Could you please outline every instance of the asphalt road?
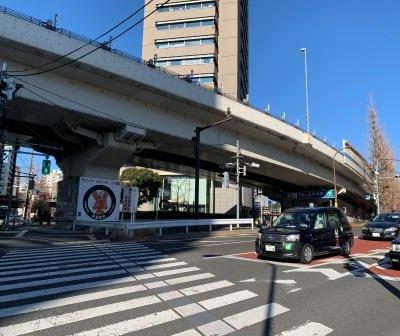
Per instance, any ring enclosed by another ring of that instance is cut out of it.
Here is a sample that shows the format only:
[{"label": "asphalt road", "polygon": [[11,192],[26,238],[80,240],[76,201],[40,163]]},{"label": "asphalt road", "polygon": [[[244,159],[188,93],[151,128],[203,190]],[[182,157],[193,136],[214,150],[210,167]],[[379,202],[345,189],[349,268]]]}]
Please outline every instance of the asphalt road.
[{"label": "asphalt road", "polygon": [[0,260],[0,335],[72,335],[87,336],[144,335],[149,336],[248,335],[313,336],[332,335],[375,335],[400,336],[398,317],[400,291],[400,271],[392,270],[384,256],[389,242],[356,240],[352,258],[346,259],[336,256],[321,258],[307,266],[296,263],[256,259],[253,251],[255,232],[238,236],[166,239],[144,242],[63,245],[25,249],[11,249]]}]

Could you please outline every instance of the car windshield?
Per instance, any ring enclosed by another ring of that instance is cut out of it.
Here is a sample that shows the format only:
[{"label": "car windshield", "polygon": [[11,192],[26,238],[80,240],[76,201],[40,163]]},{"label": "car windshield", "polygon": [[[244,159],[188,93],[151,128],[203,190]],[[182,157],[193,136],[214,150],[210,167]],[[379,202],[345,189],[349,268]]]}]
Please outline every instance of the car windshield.
[{"label": "car windshield", "polygon": [[381,214],[377,216],[372,220],[375,222],[396,222],[400,223],[400,213],[392,213],[388,214]]},{"label": "car windshield", "polygon": [[296,229],[305,228],[309,228],[312,223],[313,223],[315,218],[315,214],[314,213],[304,212],[292,212],[288,213],[283,213],[277,218],[273,224],[273,227],[278,228],[298,228]]}]

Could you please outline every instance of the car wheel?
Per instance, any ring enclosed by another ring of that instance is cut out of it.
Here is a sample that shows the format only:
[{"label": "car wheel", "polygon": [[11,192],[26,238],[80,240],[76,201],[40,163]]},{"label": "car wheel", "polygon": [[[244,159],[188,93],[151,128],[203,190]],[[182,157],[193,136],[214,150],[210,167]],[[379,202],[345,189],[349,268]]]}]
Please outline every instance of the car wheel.
[{"label": "car wheel", "polygon": [[348,257],[350,255],[351,249],[351,245],[349,240],[345,240],[341,248],[341,255],[346,256],[344,257]]},{"label": "car wheel", "polygon": [[312,246],[308,244],[305,244],[303,247],[301,254],[300,262],[304,264],[310,264],[313,259],[314,255],[314,251]]},{"label": "car wheel", "polygon": [[400,269],[400,263],[394,262],[392,262],[392,267],[395,269]]}]

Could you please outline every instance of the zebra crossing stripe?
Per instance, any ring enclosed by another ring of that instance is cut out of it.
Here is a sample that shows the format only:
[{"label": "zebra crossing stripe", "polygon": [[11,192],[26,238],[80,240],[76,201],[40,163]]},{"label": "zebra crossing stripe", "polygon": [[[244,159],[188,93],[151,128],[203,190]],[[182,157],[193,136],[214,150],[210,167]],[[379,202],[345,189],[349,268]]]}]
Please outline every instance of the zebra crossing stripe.
[{"label": "zebra crossing stripe", "polygon": [[210,273],[201,273],[201,274],[189,276],[182,277],[166,280],[166,283],[170,285],[175,285],[188,282],[205,279],[213,277],[215,277],[215,275]]},{"label": "zebra crossing stripe", "polygon": [[[51,266],[62,265],[67,267],[67,266],[71,264],[84,263],[88,262],[93,261],[93,258],[80,258],[78,257],[72,260],[68,260],[53,262],[40,262],[35,264],[29,263],[25,265],[11,266],[6,267],[8,268],[2,268],[0,265],[0,270],[3,271],[19,270],[23,271],[26,269],[30,269],[33,265],[36,269],[36,267],[45,266]],[[106,257],[102,255],[98,257],[97,256],[96,261],[102,260],[106,260],[111,261]]]},{"label": "zebra crossing stripe", "polygon": [[223,288],[229,287],[234,285],[234,283],[225,280],[219,281],[205,284],[196,286],[194,286],[178,290],[186,296],[190,296],[207,292]]},{"label": "zebra crossing stripe", "polygon": [[154,272],[154,276],[158,277],[162,277],[177,274],[187,273],[190,272],[198,271],[201,270],[197,267],[186,267],[188,268],[183,268],[171,270],[166,271]]},{"label": "zebra crossing stripe", "polygon": [[109,264],[111,265],[104,266],[88,267],[79,269],[73,268],[75,269],[57,271],[49,272],[45,273],[33,274],[19,276],[15,276],[5,277],[0,278],[0,290],[2,290],[2,286],[1,283],[5,282],[21,280],[28,278],[31,279],[48,277],[60,275],[64,275],[82,272],[97,271],[103,270],[103,271],[112,269],[119,268],[119,266],[115,264]]},{"label": "zebra crossing stripe", "polygon": [[[0,272],[0,278],[1,280],[5,279],[1,277],[15,275],[26,273],[30,273],[47,272],[51,271],[64,270],[67,268],[75,269],[79,270],[80,269],[85,270],[84,266],[85,267],[90,266],[103,265],[112,263],[112,261],[110,260],[100,261],[94,262],[90,260],[92,259],[86,260],[82,261],[77,261],[76,263],[68,264],[60,266],[51,266],[39,268],[36,267],[32,268],[27,268],[23,269]],[[89,261],[89,263],[86,262]]]},{"label": "zebra crossing stripe", "polygon": [[151,264],[159,263],[164,262],[172,261],[176,261],[176,258],[172,258],[173,257],[169,258],[163,258],[150,260],[144,261],[136,261],[136,263],[140,265]]},{"label": "zebra crossing stripe", "polygon": [[86,331],[75,333],[68,336],[105,336],[114,335],[112,336],[122,335],[133,332],[141,330],[166,323],[171,322],[180,318],[180,316],[170,309],[163,311],[128,320],[102,327]]},{"label": "zebra crossing stripe", "polygon": [[101,277],[118,275],[127,274],[126,270],[120,269],[118,270],[88,274],[80,275],[65,277],[51,279],[32,281],[7,285],[2,285],[0,288],[1,291],[4,291],[16,289],[28,287],[33,287],[47,285],[62,283],[70,281],[82,280]]},{"label": "zebra crossing stripe", "polygon": [[151,270],[155,270],[165,268],[173,267],[178,266],[183,266],[188,264],[185,262],[173,262],[175,263],[170,263],[158,265],[156,265],[144,267],[145,269],[150,271]]},{"label": "zebra crossing stripe", "polygon": [[286,331],[282,332],[279,336],[292,336],[303,335],[324,336],[329,334],[334,331],[332,330],[334,329],[329,328],[322,324],[314,322],[307,322],[306,324],[295,327],[293,329]]},{"label": "zebra crossing stripe", "polygon": [[55,247],[31,249],[15,250],[7,252],[6,256],[23,256],[30,255],[33,253],[37,254],[41,253],[45,254],[46,253],[66,251],[79,250],[93,248],[94,250],[95,246],[96,245],[82,245],[78,246],[59,247]]},{"label": "zebra crossing stripe", "polygon": [[220,320],[218,320],[198,327],[198,328],[202,333],[203,335],[208,336],[221,336],[226,335],[235,331],[235,330],[224,322]]},{"label": "zebra crossing stripe", "polygon": [[7,308],[0,309],[0,317],[4,317],[39,311],[49,309],[85,302],[122,295],[143,291],[148,289],[142,285],[136,285],[134,286],[122,287],[122,288],[106,290],[87,294],[83,294],[69,297],[61,299],[57,299],[40,302]]},{"label": "zebra crossing stripe", "polygon": [[198,302],[198,304],[208,310],[211,310],[215,309],[235,303],[247,300],[258,296],[258,295],[252,292],[247,290],[242,290],[244,291],[240,291],[221,296]]},{"label": "zebra crossing stripe", "polygon": [[58,294],[75,291],[100,287],[105,286],[109,286],[119,284],[127,283],[136,281],[137,280],[130,276],[128,277],[117,278],[79,284],[65,286],[52,288],[42,289],[26,292],[19,293],[0,296],[0,303],[29,299],[30,298],[36,298],[45,296],[50,295]]},{"label": "zebra crossing stripe", "polygon": [[[70,256],[58,257],[51,258],[45,259],[49,262],[57,260],[59,261],[63,260],[64,261],[75,259],[77,259],[88,256],[93,257],[103,256],[102,252],[96,251],[92,251],[94,252],[88,252],[83,254],[79,254]],[[19,265],[21,266],[25,264],[30,265],[36,261],[36,259],[22,259],[24,260],[17,261],[13,261],[3,262],[0,266],[2,269],[4,266],[11,265]],[[40,261],[44,259],[41,257],[37,260]]]},{"label": "zebra crossing stripe", "polygon": [[161,300],[154,295],[135,299],[122,302],[114,303],[76,311],[55,316],[48,318],[43,318],[22,323],[6,326],[8,327],[0,327],[0,335],[12,335],[17,336],[48,329],[54,327],[76,322],[96,317],[103,316],[105,312],[108,314],[116,313],[154,304],[161,302]]},{"label": "zebra crossing stripe", "polygon": [[188,330],[181,332],[177,334],[171,335],[174,336],[203,336],[195,330],[193,329],[189,329],[191,330]]},{"label": "zebra crossing stripe", "polygon": [[275,303],[271,303],[233,315],[222,319],[237,330],[243,329],[243,328],[260,322],[278,315],[289,311],[289,309],[279,304]]}]

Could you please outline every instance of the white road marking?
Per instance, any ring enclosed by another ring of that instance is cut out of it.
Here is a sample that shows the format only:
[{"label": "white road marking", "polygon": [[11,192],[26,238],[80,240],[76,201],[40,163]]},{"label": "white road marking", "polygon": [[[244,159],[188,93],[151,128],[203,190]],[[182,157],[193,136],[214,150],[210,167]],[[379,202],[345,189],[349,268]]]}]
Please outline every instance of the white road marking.
[{"label": "white road marking", "polygon": [[317,273],[321,273],[326,276],[329,280],[336,280],[342,278],[351,274],[351,272],[345,272],[341,273],[331,268],[296,268],[298,269],[294,269],[285,271],[283,271],[288,273],[295,272],[299,272],[312,273],[310,272]]},{"label": "white road marking", "polygon": [[201,274],[189,276],[182,277],[166,280],[166,282],[170,285],[175,285],[188,282],[205,279],[208,278],[215,277],[215,275],[210,273],[201,273]]},{"label": "white road marking", "polygon": [[189,329],[191,330],[188,330],[181,332],[177,334],[171,335],[174,336],[203,336],[195,330],[193,329]]},{"label": "white road marking", "polygon": [[[51,266],[62,265],[66,267],[69,265],[73,264],[82,263],[93,261],[93,258],[81,258],[77,257],[76,260],[68,260],[52,262],[42,262],[34,264],[30,263],[26,264],[27,265],[9,266],[3,269],[0,264],[0,270],[3,271],[19,270],[23,271],[26,266],[25,270],[26,269],[30,270],[29,266],[30,267],[34,266],[35,268],[41,266]],[[110,259],[102,255],[99,256],[94,259],[97,261],[102,260],[106,260],[110,261]]]},{"label": "white road marking", "polygon": [[197,314],[205,311],[205,309],[204,309],[196,303],[193,303],[189,304],[177,307],[174,309],[177,313],[183,317],[185,317]]},{"label": "white road marking", "polygon": [[120,269],[118,270],[88,274],[64,277],[51,279],[32,281],[7,285],[2,285],[0,288],[1,291],[3,291],[28,287],[48,285],[53,284],[62,283],[70,281],[82,280],[101,277],[117,275],[127,274],[126,270]]},{"label": "white road marking", "polygon": [[176,320],[181,317],[172,310],[170,309],[163,311],[128,320],[117,323],[94,329],[75,333],[69,336],[117,336],[126,334],[141,330],[166,323]]},{"label": "white road marking", "polygon": [[275,303],[271,303],[233,315],[222,319],[237,330],[243,329],[245,327],[250,326],[283,313],[287,312],[291,310],[279,304]]},{"label": "white road marking", "polygon": [[24,236],[28,231],[29,233],[29,230],[24,230],[20,231],[17,235],[16,233],[15,237],[19,238]]},{"label": "white road marking", "polygon": [[235,330],[224,322],[220,320],[218,320],[198,327],[197,329],[199,329],[203,335],[208,336],[223,336],[235,331]]},{"label": "white road marking", "polygon": [[189,267],[185,268],[177,269],[172,270],[156,272],[153,273],[155,276],[160,277],[172,275],[176,274],[180,274],[190,272],[198,271],[201,270],[197,267]]},{"label": "white road marking", "polygon": [[144,264],[151,264],[165,262],[171,261],[175,261],[176,259],[177,258],[172,258],[172,257],[170,258],[163,258],[150,260],[144,261],[136,261],[136,263],[141,265]]},{"label": "white road marking", "polygon": [[26,292],[19,293],[0,296],[0,303],[26,299],[31,298],[35,298],[44,296],[57,294],[80,290],[85,289],[95,288],[105,286],[119,284],[133,282],[137,280],[130,276],[129,276],[127,277],[117,278],[79,284],[65,286],[52,288],[42,289]]},{"label": "white road marking", "polygon": [[[87,252],[83,254],[74,254],[70,256],[66,256],[63,253],[64,257],[57,256],[52,258],[47,258],[45,259],[49,262],[59,260],[59,261],[64,260],[64,261],[73,259],[77,259],[90,256],[90,257],[94,258],[103,256],[102,252],[96,251],[92,251],[94,252]],[[25,258],[21,259],[23,260],[2,262],[0,266],[2,268],[1,269],[8,265],[19,265],[21,266],[25,264],[30,266],[36,262],[34,261],[42,261],[44,257],[39,257],[34,259]]]},{"label": "white road marking", "polygon": [[293,293],[301,290],[303,288],[296,288],[287,292],[289,295],[289,293]]},{"label": "white road marking", "polygon": [[307,322],[307,323],[299,326],[287,331],[282,332],[279,336],[296,336],[300,335],[305,336],[324,336],[329,334],[334,331],[332,330],[334,329],[329,328],[322,324],[314,322]]},{"label": "white road marking", "polygon": [[208,310],[212,310],[215,309],[235,303],[247,300],[255,297],[259,295],[247,290],[242,290],[244,291],[240,291],[221,296],[215,297],[211,299],[205,300],[198,302],[199,304],[200,305]]},{"label": "white road marking", "polygon": [[101,316],[106,312],[106,314],[111,314],[149,305],[155,304],[162,301],[154,295],[146,297],[125,301],[76,311],[55,316],[48,317],[17,324],[9,325],[6,327],[0,327],[0,334],[17,336],[50,328],[80,321]]},{"label": "white road marking", "polygon": [[9,275],[16,275],[24,273],[44,272],[60,270],[65,270],[65,268],[77,269],[77,270],[81,269],[84,270],[86,266],[87,267],[99,265],[103,265],[112,263],[112,261],[111,260],[99,261],[94,262],[89,259],[88,260],[84,259],[83,261],[77,261],[74,263],[69,264],[65,264],[61,266],[51,266],[39,268],[35,267],[33,268],[29,268],[0,272],[0,280],[1,280],[5,279],[2,277]]},{"label": "white road marking", "polygon": [[264,279],[258,280],[255,278],[251,278],[247,279],[239,281],[239,283],[259,282],[273,282],[279,284],[286,284],[290,285],[292,284],[296,284],[296,281],[291,279],[284,280],[286,279],[280,280],[272,280],[274,281]]},{"label": "white road marking", "polygon": [[234,285],[233,283],[225,280],[221,281],[219,281],[196,286],[194,286],[178,290],[182,293],[187,296],[190,296],[215,290],[232,286]]},{"label": "white road marking", "polygon": [[170,263],[158,265],[156,265],[144,267],[146,270],[155,270],[165,268],[173,267],[178,266],[183,266],[188,264],[185,262],[173,262],[175,263]]},{"label": "white road marking", "polygon": [[85,302],[122,295],[128,294],[141,291],[145,291],[148,289],[141,285],[134,285],[136,286],[131,286],[91,293],[78,295],[64,298],[51,300],[30,304],[0,309],[0,317],[4,317],[8,316],[17,315],[30,312],[35,312],[40,311],[46,309],[50,309],[63,306]]},{"label": "white road marking", "polygon": [[[73,269],[65,270],[49,272],[34,274],[22,275],[18,276],[2,277],[0,279],[0,283],[11,281],[13,281],[27,279],[42,278],[60,275],[66,275],[80,272],[84,272],[106,270],[117,268],[121,268],[116,264],[112,264],[110,265],[105,266],[85,267],[87,268]],[[3,286],[4,285],[0,285],[0,290],[2,290]]]},{"label": "white road marking", "polygon": [[174,299],[183,297],[183,294],[175,290],[172,291],[163,293],[158,294],[158,295],[163,301],[167,301],[172,300]]}]

